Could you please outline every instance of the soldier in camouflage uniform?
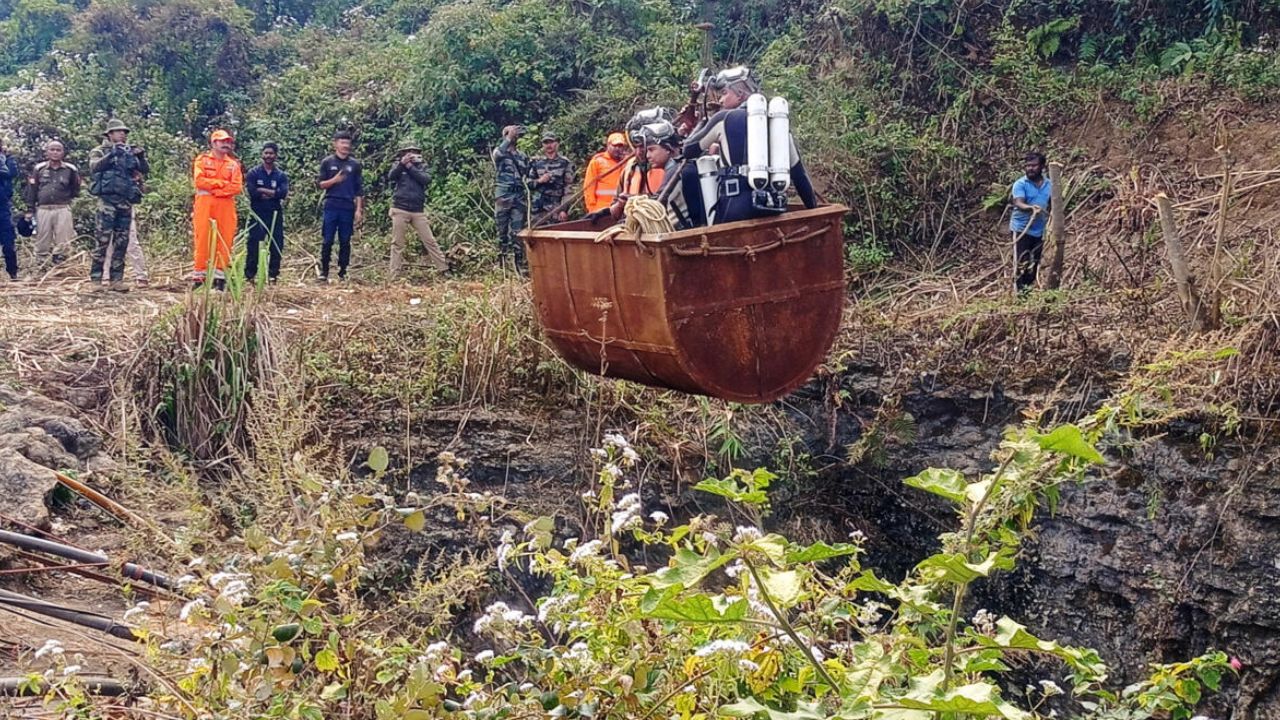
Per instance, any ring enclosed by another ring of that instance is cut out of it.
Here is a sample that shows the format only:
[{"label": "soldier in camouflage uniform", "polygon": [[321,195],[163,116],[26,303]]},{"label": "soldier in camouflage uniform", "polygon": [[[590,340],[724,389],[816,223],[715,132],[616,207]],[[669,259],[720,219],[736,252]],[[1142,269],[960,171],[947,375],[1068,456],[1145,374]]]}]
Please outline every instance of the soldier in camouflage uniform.
[{"label": "soldier in camouflage uniform", "polygon": [[91,152],[89,167],[91,176],[89,191],[99,199],[96,221],[96,241],[92,256],[91,281],[102,282],[108,245],[112,248],[109,271],[110,289],[120,292],[126,292],[123,282],[124,268],[134,205],[141,201],[141,182],[149,167],[143,148],[129,145],[127,139],[129,129],[117,119],[108,122],[103,144]]},{"label": "soldier in camouflage uniform", "polygon": [[504,128],[502,141],[492,153],[497,172],[495,213],[500,253],[504,256],[512,256],[518,270],[525,269],[525,259],[524,248],[517,234],[525,227],[527,205],[525,180],[528,174],[528,157],[516,148],[516,142],[525,132],[525,127],[513,125]]},{"label": "soldier in camouflage uniform", "polygon": [[[532,161],[529,173],[529,183],[534,193],[532,202],[533,220],[534,227],[568,220],[567,208],[558,208],[575,179],[572,161],[558,153],[559,139],[553,132],[545,132],[542,137],[543,156]],[[551,210],[557,210],[552,217]]]}]

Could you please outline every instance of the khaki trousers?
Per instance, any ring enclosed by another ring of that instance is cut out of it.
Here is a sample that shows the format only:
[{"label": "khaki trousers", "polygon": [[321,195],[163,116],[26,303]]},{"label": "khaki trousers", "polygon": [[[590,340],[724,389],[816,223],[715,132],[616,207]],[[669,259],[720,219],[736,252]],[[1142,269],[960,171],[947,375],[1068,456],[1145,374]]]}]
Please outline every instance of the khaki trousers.
[{"label": "khaki trousers", "polygon": [[424,247],[431,265],[436,271],[443,273],[448,270],[448,264],[435,239],[425,214],[406,211],[394,207],[389,211],[392,222],[392,243],[390,265],[390,274],[392,278],[398,276],[402,268],[406,231],[411,224]]},{"label": "khaki trousers", "polygon": [[70,254],[72,243],[76,235],[70,206],[58,206],[38,207],[36,213],[36,227],[35,248],[37,258],[41,261],[47,261],[52,255],[65,257]]},{"label": "khaki trousers", "polygon": [[[135,213],[129,228],[129,240],[126,250],[126,261],[130,268],[134,281],[146,281],[148,277],[145,264],[145,260],[139,238]],[[114,248],[109,243],[106,257],[110,258]]]}]

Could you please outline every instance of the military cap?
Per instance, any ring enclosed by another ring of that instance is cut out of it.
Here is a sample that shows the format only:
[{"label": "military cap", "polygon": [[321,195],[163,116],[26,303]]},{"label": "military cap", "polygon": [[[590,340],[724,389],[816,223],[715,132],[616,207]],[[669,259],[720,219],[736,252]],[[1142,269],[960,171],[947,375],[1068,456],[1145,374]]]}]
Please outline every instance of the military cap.
[{"label": "military cap", "polygon": [[414,152],[421,153],[422,149],[415,143],[408,141],[403,141],[396,152],[396,157],[399,157],[408,152]]},{"label": "military cap", "polygon": [[122,130],[128,133],[130,130],[120,119],[113,118],[109,120],[103,133],[105,135],[118,130]]},{"label": "military cap", "polygon": [[542,134],[541,139],[543,142],[550,141],[559,141],[557,134],[551,131],[547,131]]}]

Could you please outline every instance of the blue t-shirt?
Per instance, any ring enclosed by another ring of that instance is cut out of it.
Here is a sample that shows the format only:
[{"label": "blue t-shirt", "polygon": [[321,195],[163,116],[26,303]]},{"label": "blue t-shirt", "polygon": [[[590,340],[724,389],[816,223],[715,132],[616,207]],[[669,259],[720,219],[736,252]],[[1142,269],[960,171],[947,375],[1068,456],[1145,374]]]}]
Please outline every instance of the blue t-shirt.
[{"label": "blue t-shirt", "polygon": [[[280,210],[282,201],[287,197],[289,188],[288,176],[277,166],[269,173],[263,164],[259,164],[248,172],[244,177],[244,183],[249,193],[251,207],[269,210]],[[263,198],[258,191],[265,189],[275,190],[274,198]]]},{"label": "blue t-shirt", "polygon": [[8,216],[11,212],[11,203],[14,185],[19,178],[19,168],[13,157],[0,150],[0,154],[4,159],[0,163],[0,215]]},{"label": "blue t-shirt", "polygon": [[[1029,230],[1024,234],[1036,237],[1042,237],[1048,220],[1048,213],[1050,208],[1051,184],[1047,177],[1042,177],[1039,187],[1025,176],[1015,182],[1012,188],[1012,197],[1021,200],[1030,205],[1040,206],[1043,210],[1037,215]],[[1009,227],[1013,233],[1021,234],[1026,229],[1032,213],[1014,206]]]},{"label": "blue t-shirt", "polygon": [[317,180],[322,182],[334,177],[340,172],[344,173],[343,181],[324,190],[324,207],[329,208],[349,210],[355,208],[355,199],[363,196],[362,165],[351,156],[344,160],[333,154],[321,161],[319,174]]}]

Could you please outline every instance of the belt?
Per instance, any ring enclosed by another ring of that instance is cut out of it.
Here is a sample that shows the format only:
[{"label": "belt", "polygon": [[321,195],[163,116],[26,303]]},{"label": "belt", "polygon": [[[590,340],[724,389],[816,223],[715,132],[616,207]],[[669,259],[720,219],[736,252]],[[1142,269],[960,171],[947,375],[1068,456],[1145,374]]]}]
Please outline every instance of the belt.
[{"label": "belt", "polygon": [[203,190],[197,190],[195,194],[197,197],[204,196],[210,196],[213,194],[209,191]]}]

